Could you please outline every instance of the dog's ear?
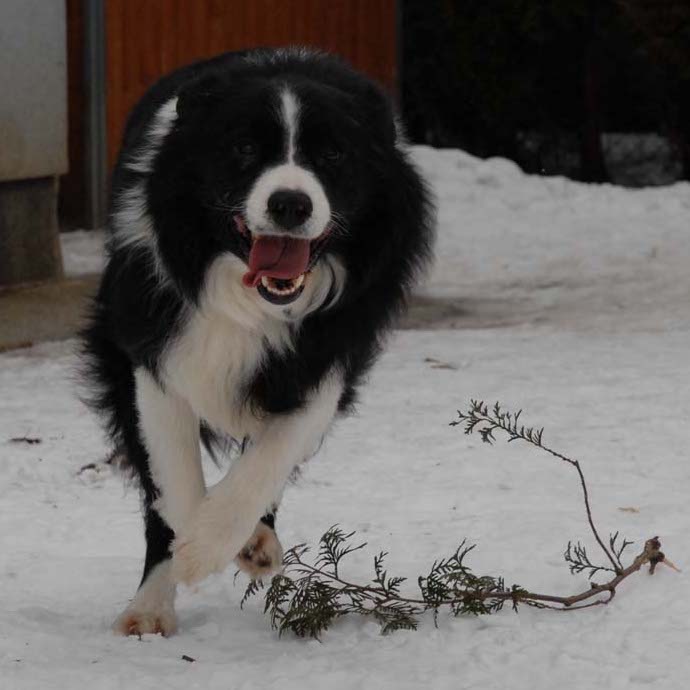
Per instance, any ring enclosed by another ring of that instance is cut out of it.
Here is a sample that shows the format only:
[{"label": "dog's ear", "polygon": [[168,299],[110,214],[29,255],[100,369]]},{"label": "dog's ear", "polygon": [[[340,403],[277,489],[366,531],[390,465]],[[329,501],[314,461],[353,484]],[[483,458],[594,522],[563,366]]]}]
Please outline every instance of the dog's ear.
[{"label": "dog's ear", "polygon": [[184,86],[178,94],[176,108],[179,121],[183,122],[193,117],[198,114],[206,111],[221,101],[224,88],[220,78],[214,75],[211,75],[194,81]]}]

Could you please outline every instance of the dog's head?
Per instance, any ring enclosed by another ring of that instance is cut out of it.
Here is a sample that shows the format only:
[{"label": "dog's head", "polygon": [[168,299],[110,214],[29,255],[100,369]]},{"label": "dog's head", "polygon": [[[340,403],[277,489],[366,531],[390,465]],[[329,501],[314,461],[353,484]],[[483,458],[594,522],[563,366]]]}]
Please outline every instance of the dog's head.
[{"label": "dog's head", "polygon": [[[373,238],[387,229],[366,224],[365,217],[373,219],[389,184],[390,158],[395,155],[396,126],[388,99],[379,88],[335,59],[258,53],[191,82],[179,92],[169,117],[172,124],[157,156],[149,193],[164,260],[191,264],[178,270],[188,273],[192,264],[203,274],[220,258],[236,293],[240,289],[264,311],[292,319],[337,300],[346,282],[356,274],[364,275],[377,247],[385,238]],[[358,267],[349,266],[355,253]]]}]

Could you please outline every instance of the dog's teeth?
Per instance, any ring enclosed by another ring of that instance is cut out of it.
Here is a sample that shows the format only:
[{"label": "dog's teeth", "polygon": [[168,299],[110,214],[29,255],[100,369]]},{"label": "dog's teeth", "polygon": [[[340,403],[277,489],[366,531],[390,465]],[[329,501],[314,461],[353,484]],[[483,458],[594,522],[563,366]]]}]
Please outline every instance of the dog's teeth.
[{"label": "dog's teeth", "polygon": [[277,295],[284,296],[292,294],[300,288],[304,282],[305,278],[304,274],[302,274],[296,278],[289,281],[281,281],[284,282],[289,282],[288,286],[283,288],[278,287],[274,279],[266,276],[262,276],[261,281],[262,285],[270,292]]}]

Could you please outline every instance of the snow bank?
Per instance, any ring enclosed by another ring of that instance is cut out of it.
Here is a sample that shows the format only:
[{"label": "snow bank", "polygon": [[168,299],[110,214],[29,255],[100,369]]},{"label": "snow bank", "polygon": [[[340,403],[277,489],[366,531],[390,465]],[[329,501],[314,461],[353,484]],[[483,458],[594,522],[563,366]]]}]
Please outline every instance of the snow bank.
[{"label": "snow bank", "polygon": [[[663,327],[680,319],[687,324],[688,312],[681,297],[690,295],[690,183],[634,190],[614,186],[582,184],[565,178],[524,175],[514,163],[503,159],[480,160],[460,151],[416,147],[413,155],[435,191],[439,205],[439,229],[436,265],[423,292],[436,297],[460,297],[469,300],[503,299],[527,321],[553,319],[563,322],[563,310],[570,327],[596,319],[596,327],[606,327],[606,321],[624,312],[627,319],[645,318],[654,310],[663,311]],[[668,313],[668,303],[684,307]]]}]

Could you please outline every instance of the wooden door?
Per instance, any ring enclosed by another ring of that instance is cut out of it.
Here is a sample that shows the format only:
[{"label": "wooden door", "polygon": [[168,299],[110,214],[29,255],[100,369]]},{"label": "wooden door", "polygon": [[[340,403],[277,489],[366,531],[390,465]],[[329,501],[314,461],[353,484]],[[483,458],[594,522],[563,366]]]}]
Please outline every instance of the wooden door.
[{"label": "wooden door", "polygon": [[390,89],[395,86],[397,63],[396,30],[396,0],[106,0],[106,29],[107,145],[109,167],[114,163],[127,114],[140,96],[158,77],[181,65],[226,51],[258,46],[281,46],[295,44],[316,47],[337,53]]}]

